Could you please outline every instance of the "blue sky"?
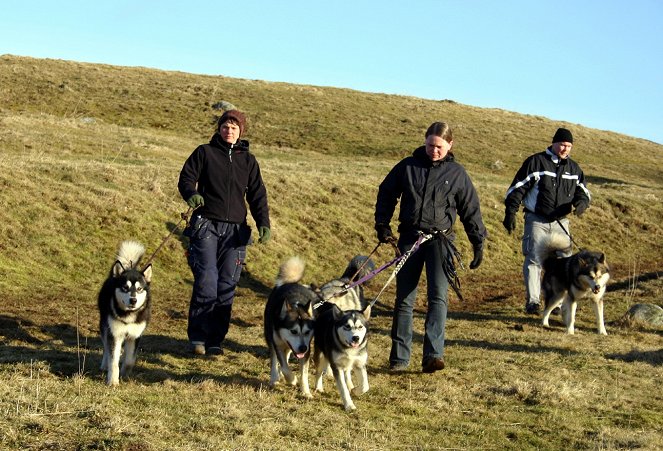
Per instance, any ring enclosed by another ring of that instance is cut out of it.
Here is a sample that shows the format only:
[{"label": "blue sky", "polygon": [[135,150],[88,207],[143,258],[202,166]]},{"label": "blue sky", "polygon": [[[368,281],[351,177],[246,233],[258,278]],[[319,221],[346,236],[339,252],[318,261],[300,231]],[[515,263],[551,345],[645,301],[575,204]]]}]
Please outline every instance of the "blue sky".
[{"label": "blue sky", "polygon": [[0,16],[0,53],[128,66],[140,66],[196,73],[302,84],[350,88],[363,91],[416,96],[429,99],[448,99],[465,104],[533,114],[604,130],[610,130],[663,143],[663,2],[659,0],[508,0],[314,1],[172,1],[132,0],[61,1],[26,0],[4,4]]}]

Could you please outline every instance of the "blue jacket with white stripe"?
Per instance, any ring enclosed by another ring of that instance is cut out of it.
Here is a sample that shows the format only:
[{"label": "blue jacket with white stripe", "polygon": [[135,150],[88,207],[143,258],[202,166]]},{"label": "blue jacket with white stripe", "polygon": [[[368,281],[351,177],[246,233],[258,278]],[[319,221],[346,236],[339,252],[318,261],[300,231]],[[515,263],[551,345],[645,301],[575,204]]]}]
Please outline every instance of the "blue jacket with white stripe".
[{"label": "blue jacket with white stripe", "polygon": [[522,202],[525,210],[546,218],[552,221],[562,218],[580,205],[589,206],[591,195],[586,186],[583,172],[577,163],[569,158],[561,159],[549,147],[544,151],[533,155],[527,158],[516,174],[506,194],[505,200],[506,214],[516,214]]}]

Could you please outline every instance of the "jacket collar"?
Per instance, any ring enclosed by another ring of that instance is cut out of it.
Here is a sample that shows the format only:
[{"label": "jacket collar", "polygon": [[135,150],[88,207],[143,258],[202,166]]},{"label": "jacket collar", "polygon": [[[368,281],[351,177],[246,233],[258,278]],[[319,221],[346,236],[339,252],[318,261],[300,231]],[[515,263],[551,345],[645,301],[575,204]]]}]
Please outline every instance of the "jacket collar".
[{"label": "jacket collar", "polygon": [[413,157],[415,158],[427,167],[439,166],[442,163],[454,161],[455,158],[452,152],[450,152],[441,160],[435,162],[431,161],[431,160],[427,153],[426,154],[425,146],[421,146],[413,151]]},{"label": "jacket collar", "polygon": [[562,159],[555,154],[552,150],[551,151],[552,147],[548,147],[545,152],[548,157],[554,164],[559,165],[565,165],[569,159],[570,158],[564,159]]},{"label": "jacket collar", "polygon": [[241,139],[237,141],[234,145],[232,145],[223,140],[219,134],[220,133],[215,133],[210,140],[210,145],[228,151],[232,150],[237,151],[249,151],[249,141]]}]

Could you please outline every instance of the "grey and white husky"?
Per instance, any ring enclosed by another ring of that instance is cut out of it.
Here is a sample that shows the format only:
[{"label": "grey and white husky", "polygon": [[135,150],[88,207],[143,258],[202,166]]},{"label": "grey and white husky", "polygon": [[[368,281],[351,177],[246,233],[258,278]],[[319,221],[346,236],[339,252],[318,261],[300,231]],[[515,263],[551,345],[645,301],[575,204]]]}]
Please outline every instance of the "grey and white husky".
[{"label": "grey and white husky", "polygon": [[608,265],[604,253],[586,250],[582,250],[572,256],[559,258],[549,257],[543,261],[543,268],[542,289],[545,300],[545,308],[543,314],[543,325],[549,328],[549,316],[554,309],[561,306],[563,320],[569,334],[574,334],[575,316],[578,301],[584,298],[589,298],[592,302],[599,334],[607,335],[604,323],[604,306],[603,297],[610,277]]},{"label": "grey and white husky", "polygon": [[301,392],[306,398],[312,398],[308,378],[311,343],[314,331],[313,305],[321,300],[319,295],[308,286],[300,284],[304,271],[304,262],[296,257],[292,257],[281,265],[274,288],[271,292],[265,307],[264,316],[264,336],[270,352],[270,386],[274,387],[283,376],[288,384],[297,385],[297,377],[290,368],[288,364],[289,357],[294,354],[299,361],[300,374],[299,381]]},{"label": "grey and white husky", "polygon": [[[334,303],[325,303],[321,308],[315,322],[314,360],[316,367],[316,381],[315,390],[323,393],[323,378],[328,366],[330,366],[345,409],[349,411],[357,410],[350,394],[359,395],[368,391],[369,387],[366,367],[368,359],[368,324],[371,308],[369,304],[363,311],[355,310],[343,311]],[[352,379],[352,373],[354,369],[358,370],[358,385],[354,385]]]},{"label": "grey and white husky", "polygon": [[[118,385],[120,377],[128,376],[135,365],[138,342],[149,322],[151,313],[151,305],[150,285],[152,274],[152,265],[140,270],[138,265],[145,252],[144,248],[140,243],[128,240],[121,243],[117,252],[116,261],[112,266],[109,275],[103,284],[98,296],[98,307],[100,315],[100,334],[104,349],[101,365],[101,371],[107,371],[106,384],[113,386]],[[119,365],[122,352],[124,347],[124,354],[121,370]]]},{"label": "grey and white husky", "polygon": [[[363,287],[361,284],[348,289],[346,287],[363,277],[375,269],[375,264],[369,257],[357,255],[351,259],[341,277],[330,281],[320,287],[319,292],[324,301],[335,304],[343,311],[356,310],[363,310],[368,306],[364,296]],[[317,315],[317,308],[313,313]]]}]

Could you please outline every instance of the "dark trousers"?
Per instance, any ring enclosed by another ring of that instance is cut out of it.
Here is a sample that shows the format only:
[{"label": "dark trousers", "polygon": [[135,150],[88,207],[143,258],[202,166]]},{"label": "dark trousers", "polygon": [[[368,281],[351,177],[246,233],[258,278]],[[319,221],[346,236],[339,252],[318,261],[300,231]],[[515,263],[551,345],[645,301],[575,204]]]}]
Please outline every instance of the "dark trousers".
[{"label": "dark trousers", "polygon": [[197,215],[192,221],[188,230],[190,239],[188,261],[194,277],[194,284],[189,308],[188,337],[192,344],[204,344],[207,348],[220,346],[228,331],[235,291],[246,255],[246,245],[250,237],[250,229],[247,224],[236,224],[210,220]]},{"label": "dark trousers", "polygon": [[[391,332],[392,344],[390,355],[390,364],[409,364],[413,335],[413,311],[417,293],[417,286],[424,266],[426,267],[427,285],[427,310],[424,328],[423,347],[423,359],[430,358],[442,358],[444,353],[444,341],[448,299],[447,295],[449,283],[443,268],[444,259],[448,258],[446,250],[435,239],[425,243],[415,252],[410,256],[396,276],[396,295]],[[402,235],[398,246],[402,253],[411,248],[417,237],[410,239]]]}]

